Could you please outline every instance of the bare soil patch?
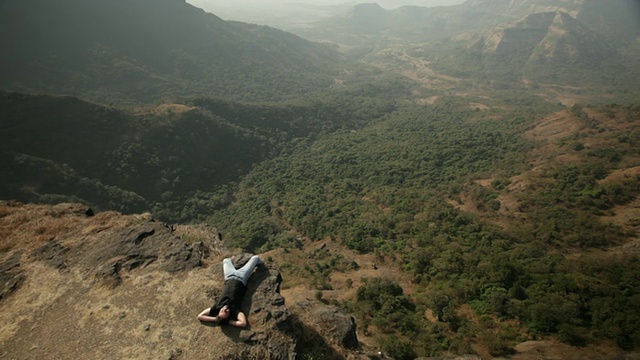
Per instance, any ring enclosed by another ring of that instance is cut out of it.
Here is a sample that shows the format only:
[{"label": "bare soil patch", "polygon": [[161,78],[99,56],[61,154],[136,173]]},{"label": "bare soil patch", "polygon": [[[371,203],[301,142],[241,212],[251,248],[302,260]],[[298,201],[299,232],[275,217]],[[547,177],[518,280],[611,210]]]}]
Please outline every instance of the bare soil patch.
[{"label": "bare soil patch", "polygon": [[577,119],[567,110],[565,110],[554,114],[544,119],[534,128],[526,132],[525,135],[530,138],[536,140],[555,141],[571,135],[581,130],[583,126],[578,119]]}]

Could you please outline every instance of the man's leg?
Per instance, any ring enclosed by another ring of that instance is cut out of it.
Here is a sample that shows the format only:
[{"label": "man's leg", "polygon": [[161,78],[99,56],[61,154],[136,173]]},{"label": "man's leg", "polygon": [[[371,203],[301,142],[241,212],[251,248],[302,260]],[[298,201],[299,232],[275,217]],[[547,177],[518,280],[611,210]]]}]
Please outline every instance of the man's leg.
[{"label": "man's leg", "polygon": [[236,273],[236,271],[235,267],[232,262],[231,258],[225,258],[223,261],[223,270],[224,280],[226,281],[232,274]]},{"label": "man's leg", "polygon": [[246,285],[248,280],[256,266],[261,263],[262,263],[262,261],[258,255],[253,255],[247,263],[241,268],[235,271],[235,275],[239,277],[240,277],[241,281]]}]

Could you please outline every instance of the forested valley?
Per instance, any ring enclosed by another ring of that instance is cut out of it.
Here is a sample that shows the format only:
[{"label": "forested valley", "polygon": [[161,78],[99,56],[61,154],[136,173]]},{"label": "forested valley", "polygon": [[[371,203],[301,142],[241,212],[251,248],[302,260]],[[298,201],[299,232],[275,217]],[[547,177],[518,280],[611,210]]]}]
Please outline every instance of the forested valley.
[{"label": "forested valley", "polygon": [[[441,21],[437,32],[428,25],[409,26],[410,7],[389,11],[371,5],[356,6],[347,18],[331,18],[293,34],[271,28],[226,21],[179,1],[162,1],[153,15],[143,14],[149,0],[130,0],[117,5],[92,4],[79,15],[64,9],[81,10],[80,5],[27,0],[43,6],[34,19],[51,9],[66,27],[44,36],[40,28],[3,20],[0,46],[13,49],[1,63],[0,89],[0,199],[39,203],[81,202],[99,211],[146,212],[169,224],[204,223],[219,230],[229,248],[279,257],[286,286],[301,286],[315,294],[316,300],[342,307],[357,317],[358,329],[394,359],[480,352],[509,357],[517,344],[528,340],[553,339],[579,348],[606,343],[630,352],[640,349],[640,243],[638,237],[640,195],[640,25],[627,23],[632,1],[619,0],[606,12],[595,2],[568,1],[548,11],[531,6],[527,11],[500,10],[497,0],[472,1],[453,7],[414,9],[413,17]],[[335,278],[361,266],[359,255],[402,273],[402,281],[383,276],[351,278],[338,285]],[[73,37],[102,11],[117,17],[124,7],[146,20],[112,32],[108,20],[93,24],[91,33]],[[23,14],[29,6],[9,1],[0,9],[6,14]],[[171,32],[157,25],[166,21],[170,30],[189,23],[188,30]],[[359,21],[375,14],[378,27]],[[12,25],[24,32],[24,43],[14,36]],[[330,244],[346,251],[330,251],[316,244]],[[310,348],[305,358],[323,358]],[[194,33],[207,46],[188,40]],[[307,256],[304,263],[294,259],[301,251]],[[140,29],[158,29],[157,38]]]}]

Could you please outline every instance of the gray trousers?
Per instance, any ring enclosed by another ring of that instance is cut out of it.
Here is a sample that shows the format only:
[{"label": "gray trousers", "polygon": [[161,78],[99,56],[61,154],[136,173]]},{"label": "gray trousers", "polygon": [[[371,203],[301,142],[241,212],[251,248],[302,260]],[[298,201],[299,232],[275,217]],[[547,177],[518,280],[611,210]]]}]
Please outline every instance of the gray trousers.
[{"label": "gray trousers", "polygon": [[253,271],[258,264],[263,262],[258,255],[253,255],[250,259],[244,266],[239,269],[236,269],[230,257],[223,260],[223,272],[225,281],[234,278],[239,280],[246,286],[247,282]]}]

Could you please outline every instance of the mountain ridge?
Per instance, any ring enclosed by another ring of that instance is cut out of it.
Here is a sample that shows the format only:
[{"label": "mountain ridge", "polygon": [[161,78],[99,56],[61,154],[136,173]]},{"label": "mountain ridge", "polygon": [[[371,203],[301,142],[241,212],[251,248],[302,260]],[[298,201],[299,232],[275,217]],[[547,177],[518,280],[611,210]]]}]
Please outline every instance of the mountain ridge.
[{"label": "mountain ridge", "polygon": [[468,76],[487,79],[542,84],[579,85],[612,87],[618,85],[629,87],[633,81],[618,70],[626,67],[620,52],[608,43],[606,39],[598,34],[564,11],[534,13],[511,23],[501,25],[478,34],[464,35],[454,38],[457,43],[458,50],[438,60],[434,66],[439,69],[456,69],[463,72],[468,70]]},{"label": "mountain ridge", "polygon": [[[160,3],[146,0],[129,0],[124,2],[74,1],[9,0],[2,3],[3,10],[0,14],[0,45],[7,50],[0,61],[1,68],[0,83],[5,89],[40,91],[98,97],[154,99],[164,96],[172,96],[201,94],[238,95],[242,91],[247,92],[245,96],[272,97],[292,96],[294,91],[312,91],[313,87],[328,88],[344,64],[338,53],[324,45],[311,43],[292,34],[268,27],[225,21],[214,15],[196,8],[183,1],[164,1]],[[287,86],[300,86],[302,79],[309,83],[307,89],[287,90]]]}]

